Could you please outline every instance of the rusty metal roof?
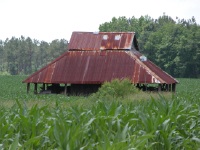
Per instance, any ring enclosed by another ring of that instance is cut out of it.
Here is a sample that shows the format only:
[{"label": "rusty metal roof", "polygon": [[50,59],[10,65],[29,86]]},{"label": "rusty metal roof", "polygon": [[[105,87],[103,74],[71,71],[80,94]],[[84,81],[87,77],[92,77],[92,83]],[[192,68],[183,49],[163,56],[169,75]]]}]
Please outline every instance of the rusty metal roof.
[{"label": "rusty metal roof", "polygon": [[106,81],[111,81],[112,79],[119,78],[119,79],[128,78],[134,83],[167,83],[165,84],[178,83],[175,79],[165,72],[163,71],[149,60],[143,61],[141,58],[142,54],[137,51],[138,47],[134,32],[99,32],[95,33],[91,32],[73,32],[68,47],[69,51],[68,51],[56,59],[48,65],[36,72],[23,81],[27,83],[58,83],[85,84],[100,84]]},{"label": "rusty metal roof", "polygon": [[69,43],[68,49],[71,50],[87,50],[85,51],[92,50],[98,50],[96,51],[103,50],[130,50],[132,47],[133,46],[137,47],[137,44],[134,32],[73,32]]},{"label": "rusty metal roof", "polygon": [[[134,83],[167,83],[165,84],[177,83],[177,80],[171,77],[170,75],[163,71],[149,60],[144,61],[140,60],[142,55],[139,52],[134,50],[130,51],[118,50],[119,51],[114,50],[94,51],[95,50],[84,51],[80,51],[74,50],[76,51],[69,51],[65,53],[56,59],[48,65],[36,72],[30,76],[22,82],[29,83],[62,83],[67,84],[65,83],[78,84],[100,84],[106,81],[111,81],[112,79],[119,78],[119,79],[128,78]],[[90,46],[89,44],[81,47],[82,44],[79,43],[81,50],[86,49],[86,47],[91,48],[95,48],[95,45]],[[71,44],[71,48],[76,47],[75,44]]]}]

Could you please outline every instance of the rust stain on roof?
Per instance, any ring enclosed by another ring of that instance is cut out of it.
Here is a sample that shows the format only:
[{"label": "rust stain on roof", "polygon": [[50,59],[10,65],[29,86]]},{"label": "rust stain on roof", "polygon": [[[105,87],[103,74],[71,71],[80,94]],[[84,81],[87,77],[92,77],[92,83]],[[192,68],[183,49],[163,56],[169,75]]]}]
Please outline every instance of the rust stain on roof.
[{"label": "rust stain on roof", "polygon": [[134,37],[135,36],[134,32],[73,32],[71,37],[68,49],[71,50],[112,50],[130,50],[132,46]]},{"label": "rust stain on roof", "polygon": [[142,62],[140,59],[141,54],[137,51],[119,51],[103,51],[105,52],[97,51],[69,51],[64,54],[60,57],[45,67],[35,73],[22,82],[31,83],[56,83],[87,84],[100,84],[106,81],[111,81],[112,79],[119,78],[119,79],[128,78],[134,83],[165,83],[169,84],[173,83],[177,83],[177,81],[165,72],[163,71],[149,60]]}]

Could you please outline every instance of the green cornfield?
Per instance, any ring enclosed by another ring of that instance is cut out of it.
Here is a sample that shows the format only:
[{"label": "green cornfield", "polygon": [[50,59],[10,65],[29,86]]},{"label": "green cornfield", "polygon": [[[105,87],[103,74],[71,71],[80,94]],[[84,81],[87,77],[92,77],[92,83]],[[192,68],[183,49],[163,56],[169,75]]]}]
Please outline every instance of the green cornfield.
[{"label": "green cornfield", "polygon": [[200,79],[178,79],[177,91],[175,94],[171,93],[147,93],[139,91],[136,93],[122,97],[103,97],[99,98],[94,94],[90,96],[72,96],[68,97],[63,95],[34,95],[32,87],[30,94],[26,94],[26,85],[21,82],[27,76],[0,76],[0,149],[5,150],[9,149],[12,150],[25,149],[29,150],[36,149],[41,150],[53,149],[60,150],[116,150],[164,150],[186,150],[190,149],[195,150],[200,148]]}]

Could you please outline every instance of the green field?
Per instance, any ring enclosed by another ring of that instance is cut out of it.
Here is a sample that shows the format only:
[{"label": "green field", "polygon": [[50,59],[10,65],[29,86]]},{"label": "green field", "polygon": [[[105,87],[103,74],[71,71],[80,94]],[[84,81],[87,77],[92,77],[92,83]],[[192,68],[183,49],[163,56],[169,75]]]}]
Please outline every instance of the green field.
[{"label": "green field", "polygon": [[154,150],[183,149],[200,149],[200,79],[178,79],[181,84],[178,84],[176,94],[168,93],[148,93],[140,92],[124,97],[103,97],[100,99],[93,95],[88,97],[80,96],[73,96],[67,97],[63,95],[34,95],[32,88],[30,94],[26,94],[26,84],[22,84],[22,80],[26,78],[25,76],[0,76],[0,149],[64,149],[70,150],[83,149],[117,150],[150,149]]}]

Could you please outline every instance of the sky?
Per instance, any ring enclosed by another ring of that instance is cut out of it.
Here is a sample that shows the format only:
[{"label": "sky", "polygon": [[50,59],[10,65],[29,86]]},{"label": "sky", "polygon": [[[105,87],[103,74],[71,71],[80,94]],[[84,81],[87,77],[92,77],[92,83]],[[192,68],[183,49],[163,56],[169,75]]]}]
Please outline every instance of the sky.
[{"label": "sky", "polygon": [[138,18],[141,16],[147,15],[154,19],[156,19],[164,13],[174,19],[177,17],[181,19],[191,19],[193,15],[199,25],[200,23],[200,0],[0,0],[0,39],[4,41],[6,38],[10,38],[14,37],[18,38],[22,35],[25,37],[29,37],[32,39],[36,39],[40,41],[44,41],[49,42],[56,39],[65,39],[69,41],[73,31],[85,31],[94,32],[98,31],[99,25],[106,22],[110,22],[113,17],[117,18],[123,16],[129,18],[134,17]]}]

